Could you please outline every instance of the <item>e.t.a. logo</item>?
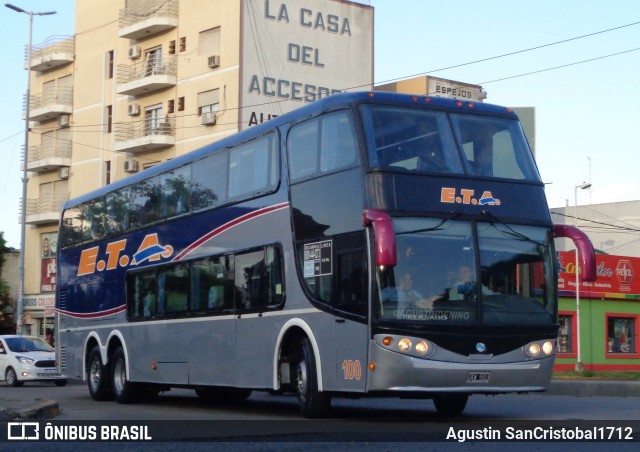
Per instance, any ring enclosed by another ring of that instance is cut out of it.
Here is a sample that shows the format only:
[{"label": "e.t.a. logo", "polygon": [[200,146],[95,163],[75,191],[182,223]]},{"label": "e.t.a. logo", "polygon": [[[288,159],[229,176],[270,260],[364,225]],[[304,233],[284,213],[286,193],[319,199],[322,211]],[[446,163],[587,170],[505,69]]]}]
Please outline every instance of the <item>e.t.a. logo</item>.
[{"label": "e.t.a. logo", "polygon": [[160,245],[157,233],[146,235],[140,244],[136,252],[131,256],[123,254],[127,244],[127,239],[112,242],[106,245],[103,258],[99,259],[100,251],[100,246],[88,248],[82,251],[79,259],[77,276],[82,276],[92,274],[98,271],[112,270],[121,267],[134,266],[142,263],[146,261],[156,261],[162,258],[168,258],[172,255],[174,250],[172,246],[168,245],[164,246]]},{"label": "e.t.a. logo", "polygon": [[460,189],[459,192],[456,188],[450,187],[442,187],[441,192],[441,203],[453,203],[469,205],[478,205],[482,206],[486,205],[491,206],[497,206],[501,204],[501,200],[493,197],[491,191],[485,190],[480,197],[476,197],[474,189]]}]

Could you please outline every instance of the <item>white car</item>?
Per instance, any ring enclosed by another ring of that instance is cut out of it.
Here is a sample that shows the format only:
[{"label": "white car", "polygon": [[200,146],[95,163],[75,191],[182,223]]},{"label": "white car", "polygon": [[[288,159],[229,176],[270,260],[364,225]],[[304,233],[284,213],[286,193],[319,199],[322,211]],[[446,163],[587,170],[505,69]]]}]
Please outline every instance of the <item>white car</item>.
[{"label": "white car", "polygon": [[67,378],[59,373],[56,365],[54,349],[44,341],[35,337],[12,335],[1,335],[0,340],[0,379],[5,381],[8,386],[21,386],[26,381],[52,381],[58,386],[64,386],[67,382]]}]

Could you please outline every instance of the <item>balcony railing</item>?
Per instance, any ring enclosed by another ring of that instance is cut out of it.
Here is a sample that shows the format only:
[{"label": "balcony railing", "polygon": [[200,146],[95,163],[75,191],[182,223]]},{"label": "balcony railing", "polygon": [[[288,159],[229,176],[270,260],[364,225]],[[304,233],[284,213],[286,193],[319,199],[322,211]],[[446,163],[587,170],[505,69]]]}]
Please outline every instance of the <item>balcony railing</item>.
[{"label": "balcony railing", "polygon": [[43,43],[32,46],[31,61],[27,61],[28,57],[28,48],[25,49],[25,66],[32,70],[42,72],[71,63],[75,58],[75,37],[71,36],[53,36],[48,38]]},{"label": "balcony railing", "polygon": [[30,108],[29,119],[33,121],[43,121],[53,119],[63,114],[71,114],[73,109],[73,88],[69,87],[62,87],[53,89],[47,89],[41,94],[30,95]]},{"label": "balcony railing", "polygon": [[128,95],[137,96],[160,90],[169,87],[175,86],[177,82],[177,61],[175,55],[164,55],[160,58],[150,57],[142,61],[129,65],[119,65],[118,69],[116,93]]},{"label": "balcony railing", "polygon": [[26,203],[26,224],[36,224],[57,223],[59,220],[62,207],[65,202],[69,200],[69,195],[67,192],[66,194],[44,195],[37,199],[28,199]]},{"label": "balcony railing", "polygon": [[115,132],[115,143],[114,147],[116,152],[128,152],[132,153],[163,149],[175,145],[175,118],[172,117],[161,120],[150,118],[132,123],[117,124]]},{"label": "balcony railing", "polygon": [[143,4],[132,8],[124,8],[119,11],[119,37],[130,39],[139,40],[149,36],[175,28],[178,24],[178,0],[149,0]]},{"label": "balcony railing", "polygon": [[71,154],[72,148],[70,140],[57,139],[40,145],[30,146],[29,150],[27,170],[34,172],[41,172],[55,169],[66,166],[70,166],[71,162]]}]

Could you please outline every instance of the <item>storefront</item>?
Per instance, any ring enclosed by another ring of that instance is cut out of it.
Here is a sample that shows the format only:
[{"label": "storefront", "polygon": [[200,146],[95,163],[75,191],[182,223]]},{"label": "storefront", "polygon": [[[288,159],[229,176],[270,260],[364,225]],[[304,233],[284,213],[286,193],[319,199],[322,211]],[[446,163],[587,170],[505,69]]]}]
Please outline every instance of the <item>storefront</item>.
[{"label": "storefront", "polygon": [[625,370],[640,371],[640,345],[637,334],[640,326],[640,258],[600,254],[596,255],[597,269],[597,279],[593,282],[581,282],[579,292],[580,304],[579,335],[578,326],[576,292],[576,260],[574,252],[560,252],[558,257],[560,269],[558,286],[559,290],[559,315],[560,327],[558,343],[558,352],[555,370],[574,370],[578,357],[578,337],[580,341],[580,359],[585,370],[598,371]]},{"label": "storefront", "polygon": [[24,297],[23,333],[25,335],[45,338],[46,330],[54,331],[54,320],[55,298],[54,294],[46,295],[28,295]]}]

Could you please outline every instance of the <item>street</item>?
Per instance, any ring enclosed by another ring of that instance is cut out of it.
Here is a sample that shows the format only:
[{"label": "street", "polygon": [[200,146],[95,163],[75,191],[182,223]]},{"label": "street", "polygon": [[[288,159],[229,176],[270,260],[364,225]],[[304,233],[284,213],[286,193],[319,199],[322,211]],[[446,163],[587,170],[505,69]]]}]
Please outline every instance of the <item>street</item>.
[{"label": "street", "polygon": [[[550,445],[557,450],[572,450],[577,443],[570,441],[549,441],[544,435],[524,442],[519,436],[535,430],[538,435],[557,434],[565,429],[571,434],[599,431],[614,438],[616,450],[632,450],[640,439],[640,427],[638,421],[638,397],[581,397],[550,395],[471,396],[463,416],[449,419],[438,416],[431,400],[372,399],[333,399],[330,419],[318,421],[303,419],[299,416],[296,397],[254,392],[248,400],[231,404],[214,404],[201,401],[192,390],[174,389],[159,396],[155,401],[130,405],[92,401],[84,382],[72,381],[64,388],[46,384],[30,384],[16,388],[0,386],[0,402],[27,405],[28,401],[41,402],[47,400],[57,400],[61,413],[53,419],[39,422],[41,431],[48,425],[49,432],[56,432],[58,442],[42,440],[38,446],[41,450],[74,450],[75,442],[59,442],[69,432],[93,432],[94,450],[105,450],[113,446],[112,439],[137,439],[133,435],[141,432],[152,441],[119,441],[116,446],[122,450],[142,450],[148,447],[166,450],[207,450],[211,441],[215,441],[217,450],[299,450],[303,444],[306,451],[326,450],[409,451],[423,450],[426,441],[431,451],[473,446],[475,450],[495,450],[503,447],[510,450],[537,451]],[[603,442],[580,442],[580,448],[586,450],[602,450]],[[11,442],[14,450],[26,450],[30,442]],[[111,435],[111,440],[105,441],[104,432]]]}]

